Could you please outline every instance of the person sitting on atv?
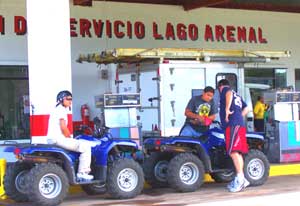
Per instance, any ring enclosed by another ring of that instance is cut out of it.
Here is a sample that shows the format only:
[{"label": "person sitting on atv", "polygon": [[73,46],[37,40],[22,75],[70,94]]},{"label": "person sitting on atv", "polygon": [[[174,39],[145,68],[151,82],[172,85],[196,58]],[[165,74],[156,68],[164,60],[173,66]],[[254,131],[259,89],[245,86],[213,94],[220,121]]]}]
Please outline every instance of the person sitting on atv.
[{"label": "person sitting on atv", "polygon": [[195,96],[190,99],[186,107],[185,112],[186,119],[185,123],[182,128],[179,135],[182,136],[188,136],[197,137],[201,136],[204,132],[208,130],[209,126],[211,123],[216,117],[218,110],[213,98],[215,90],[210,86],[208,86],[204,88],[202,95],[198,96]]},{"label": "person sitting on atv", "polygon": [[90,170],[91,158],[91,145],[85,142],[79,140],[73,139],[70,131],[67,126],[68,124],[68,115],[71,111],[72,97],[72,93],[66,90],[58,92],[56,99],[57,103],[55,108],[50,116],[48,128],[47,141],[50,144],[54,144],[58,146],[71,151],[80,152],[79,163],[77,177],[79,181],[89,181],[93,179],[93,175],[89,175]]}]

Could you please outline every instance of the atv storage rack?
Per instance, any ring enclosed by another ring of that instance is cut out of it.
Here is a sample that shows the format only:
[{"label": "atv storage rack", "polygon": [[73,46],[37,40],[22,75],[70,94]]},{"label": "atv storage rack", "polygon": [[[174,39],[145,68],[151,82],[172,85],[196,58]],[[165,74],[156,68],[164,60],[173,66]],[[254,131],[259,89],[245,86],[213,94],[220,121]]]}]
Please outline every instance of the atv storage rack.
[{"label": "atv storage rack", "polygon": [[[216,87],[216,82],[221,78],[228,78],[232,83],[233,88],[245,99],[250,108],[252,107],[252,102],[247,89],[244,83],[244,65],[250,63],[258,63],[266,66],[271,61],[272,65],[285,57],[290,57],[290,51],[236,50],[207,49],[189,48],[151,48],[147,49],[139,48],[116,48],[118,49],[107,50],[89,54],[81,54],[77,61],[80,62],[88,62],[100,64],[111,64],[110,68],[117,73],[109,75],[111,83],[112,93],[141,93],[141,107],[139,107],[137,115],[140,116],[139,125],[143,125],[141,129],[143,136],[146,136],[158,133],[164,136],[177,135],[185,121],[185,117],[183,113],[188,100],[194,95],[200,95],[202,90],[206,86]],[[247,126],[248,131],[253,131],[253,112],[249,112]],[[218,101],[217,93],[214,100]]]},{"label": "atv storage rack", "polygon": [[228,61],[237,62],[266,62],[270,60],[274,60],[283,57],[290,57],[291,54],[290,51],[266,51],[260,50],[256,51],[242,50],[225,50],[203,49],[198,49],[188,48],[184,49],[176,48],[153,48],[149,49],[131,48],[118,48],[116,49],[103,51],[99,53],[86,54],[81,54],[77,60],[79,63],[86,62],[92,62],[100,64],[121,63],[137,63],[147,61],[164,60],[168,59],[177,60],[191,60],[211,62],[224,62]]}]

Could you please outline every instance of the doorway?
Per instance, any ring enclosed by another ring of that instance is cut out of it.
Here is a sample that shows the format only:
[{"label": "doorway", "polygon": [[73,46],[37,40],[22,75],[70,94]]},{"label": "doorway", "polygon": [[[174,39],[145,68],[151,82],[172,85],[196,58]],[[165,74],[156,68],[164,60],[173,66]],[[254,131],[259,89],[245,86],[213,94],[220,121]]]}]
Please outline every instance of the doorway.
[{"label": "doorway", "polygon": [[300,69],[298,68],[296,68],[295,71],[295,89],[296,91],[300,91]]},{"label": "doorway", "polygon": [[0,68],[0,141],[3,140],[29,139],[30,137],[29,121],[30,113],[29,89],[28,70],[28,66],[5,66],[1,65]]}]

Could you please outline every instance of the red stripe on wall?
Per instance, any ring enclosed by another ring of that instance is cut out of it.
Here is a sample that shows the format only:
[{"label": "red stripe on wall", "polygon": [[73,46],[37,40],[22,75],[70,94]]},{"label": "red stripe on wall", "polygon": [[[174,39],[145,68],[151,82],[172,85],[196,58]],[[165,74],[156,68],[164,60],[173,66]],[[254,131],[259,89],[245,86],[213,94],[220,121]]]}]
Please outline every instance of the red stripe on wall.
[{"label": "red stripe on wall", "polygon": [[298,153],[287,153],[285,154],[281,154],[281,162],[287,163],[292,162],[299,162],[300,160],[300,154]]},{"label": "red stripe on wall", "polygon": [[67,126],[71,134],[73,134],[73,125],[72,118],[72,114],[68,114],[68,125]]},{"label": "red stripe on wall", "polygon": [[46,136],[47,134],[48,128],[48,124],[50,115],[33,115],[31,116],[30,117],[30,126],[31,136]]},{"label": "red stripe on wall", "polygon": [[[34,115],[30,116],[30,126],[31,136],[46,136],[48,131],[48,127],[49,119],[50,115],[46,114],[48,115]],[[71,134],[73,134],[72,114],[68,114],[68,126],[67,124],[69,131],[70,129]]]}]

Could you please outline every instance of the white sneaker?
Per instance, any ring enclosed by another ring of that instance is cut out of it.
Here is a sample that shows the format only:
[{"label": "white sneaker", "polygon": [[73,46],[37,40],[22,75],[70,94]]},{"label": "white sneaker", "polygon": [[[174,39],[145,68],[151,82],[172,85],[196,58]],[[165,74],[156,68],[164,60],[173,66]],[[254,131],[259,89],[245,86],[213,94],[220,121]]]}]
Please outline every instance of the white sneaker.
[{"label": "white sneaker", "polygon": [[238,180],[234,181],[234,183],[233,187],[229,188],[229,191],[232,192],[239,192],[243,190],[245,188],[251,184],[249,182],[245,177],[242,181],[237,179]]},{"label": "white sneaker", "polygon": [[245,188],[250,185],[250,183],[245,177],[244,181],[245,179],[244,184],[244,188]]},{"label": "white sneaker", "polygon": [[237,181],[237,177],[235,177],[232,181],[227,184],[226,188],[229,190],[233,187],[234,187],[235,181]]},{"label": "white sneaker", "polygon": [[78,181],[89,181],[93,180],[94,176],[93,178],[93,175],[88,175],[90,174],[86,173],[79,172],[78,174],[77,172],[77,177]]}]

